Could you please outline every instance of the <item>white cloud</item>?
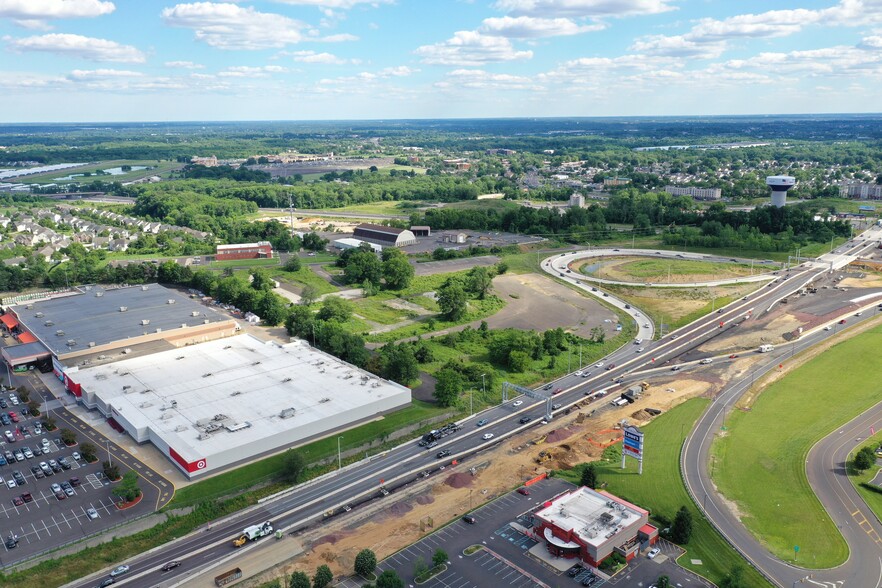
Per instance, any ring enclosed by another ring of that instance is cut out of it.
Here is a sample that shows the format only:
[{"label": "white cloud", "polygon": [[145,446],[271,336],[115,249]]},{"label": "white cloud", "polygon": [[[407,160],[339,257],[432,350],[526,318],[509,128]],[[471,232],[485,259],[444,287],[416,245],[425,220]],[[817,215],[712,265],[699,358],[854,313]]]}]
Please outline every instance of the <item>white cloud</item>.
[{"label": "white cloud", "polygon": [[249,66],[235,66],[229,67],[217,74],[220,77],[253,78],[264,78],[273,73],[283,73],[289,71],[285,67],[273,65],[267,66],[259,66],[255,67]]},{"label": "white cloud", "polygon": [[725,51],[725,44],[721,42],[697,42],[680,35],[676,36],[654,35],[637,39],[628,50],[638,53],[661,56],[705,58],[717,58]]},{"label": "white cloud", "polygon": [[717,57],[727,49],[730,41],[741,39],[774,38],[792,35],[812,25],[827,26],[855,26],[873,22],[882,22],[882,0],[841,0],[838,4],[822,9],[807,9],[773,10],[755,14],[743,14],[721,19],[702,18],[685,34],[672,36],[654,35],[637,39],[629,50],[656,55],[673,55],[687,57],[710,58]]},{"label": "white cloud", "polygon": [[598,79],[617,79],[630,76],[640,76],[659,71],[676,71],[682,69],[682,62],[676,59],[636,54],[630,54],[617,57],[584,57],[565,62],[553,70],[538,75],[537,79],[543,82],[580,85],[596,85]]},{"label": "white cloud", "polygon": [[71,34],[48,34],[44,35],[15,39],[8,38],[7,46],[14,51],[27,52],[31,51],[46,52],[96,61],[134,63],[142,63],[146,61],[145,55],[135,47],[121,44],[105,39],[94,38]]},{"label": "white cloud", "polygon": [[309,50],[311,51],[296,51],[291,54],[294,61],[305,63],[314,64],[339,65],[348,63],[347,59],[341,58],[330,53],[325,52],[319,53]]},{"label": "white cloud", "polygon": [[129,70],[103,69],[97,69],[95,70],[74,70],[66,77],[74,81],[115,78],[125,78],[140,77],[144,75],[143,73]]},{"label": "white cloud", "polygon": [[882,36],[870,36],[862,39],[858,46],[860,48],[869,50],[882,49]]},{"label": "white cloud", "polygon": [[457,69],[448,73],[445,79],[435,84],[436,87],[448,90],[457,88],[480,89],[517,90],[540,90],[544,88],[536,84],[534,80],[528,77],[508,74],[498,74],[476,69]]},{"label": "white cloud", "polygon": [[359,37],[351,34],[345,33],[339,34],[329,35],[319,38],[311,39],[315,41],[326,42],[346,42],[355,41],[359,40]]},{"label": "white cloud", "polygon": [[494,18],[486,18],[477,31],[487,35],[501,36],[511,38],[531,38],[573,35],[601,30],[606,26],[600,23],[594,23],[586,25],[580,25],[568,18],[540,18],[528,16],[513,17],[509,16]]},{"label": "white cloud", "polygon": [[116,9],[113,2],[98,0],[0,0],[0,18],[10,18],[25,21],[88,17],[94,17],[112,13]]},{"label": "white cloud", "polygon": [[776,76],[833,76],[831,77],[882,75],[882,52],[850,46],[834,46],[832,47],[786,52],[765,52],[746,59],[731,60],[708,68],[711,72],[742,71],[754,71],[767,74],[772,73]]},{"label": "white cloud", "polygon": [[493,7],[517,15],[534,16],[546,18],[559,17],[616,17],[662,13],[676,9],[670,5],[671,0],[497,0]]},{"label": "white cloud", "polygon": [[407,66],[397,66],[393,67],[388,67],[379,71],[377,75],[384,78],[393,77],[406,77],[419,72],[420,70],[415,68],[411,68]]},{"label": "white cloud", "polygon": [[273,0],[276,2],[293,5],[315,6],[324,9],[349,9],[360,4],[367,4],[375,7],[381,4],[392,4],[395,0]]},{"label": "white cloud", "polygon": [[189,61],[168,61],[164,63],[165,67],[173,68],[186,69],[203,69],[206,67],[204,65],[196,63]]},{"label": "white cloud", "polygon": [[533,55],[532,51],[517,51],[506,37],[501,37],[484,35],[475,31],[459,31],[451,38],[446,41],[432,45],[421,46],[413,52],[421,57],[424,63],[442,65],[479,66],[488,63],[530,59]]},{"label": "white cloud", "polygon": [[193,29],[197,40],[202,41],[213,47],[230,50],[256,50],[282,47],[289,44],[296,44],[304,39],[303,30],[308,27],[305,23],[277,14],[260,12],[251,7],[242,7],[228,3],[199,2],[187,4],[179,4],[173,7],[162,9],[161,18],[168,26]]}]

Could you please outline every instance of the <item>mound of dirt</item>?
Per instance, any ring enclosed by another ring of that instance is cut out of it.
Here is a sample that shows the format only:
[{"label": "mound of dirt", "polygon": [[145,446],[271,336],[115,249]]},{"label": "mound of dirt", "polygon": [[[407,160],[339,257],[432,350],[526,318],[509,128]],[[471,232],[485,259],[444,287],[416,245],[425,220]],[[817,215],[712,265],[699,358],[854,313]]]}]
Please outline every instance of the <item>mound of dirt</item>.
[{"label": "mound of dirt", "polygon": [[471,486],[475,477],[468,473],[455,473],[448,476],[444,483],[454,488],[462,488]]},{"label": "mound of dirt", "polygon": [[421,505],[426,505],[430,504],[434,502],[434,497],[429,494],[424,494],[416,497],[416,502]]},{"label": "mound of dirt", "polygon": [[576,432],[568,427],[563,428],[554,430],[549,433],[546,438],[546,443],[556,443],[567,439],[572,436]]},{"label": "mound of dirt", "polygon": [[323,536],[316,540],[313,544],[314,549],[321,545],[325,544],[329,544],[333,545],[347,536],[346,533],[339,532],[337,533],[333,533]]},{"label": "mound of dirt", "polygon": [[404,502],[398,502],[389,507],[386,511],[388,514],[394,517],[399,517],[403,516],[409,512],[413,510],[413,506],[408,503]]}]

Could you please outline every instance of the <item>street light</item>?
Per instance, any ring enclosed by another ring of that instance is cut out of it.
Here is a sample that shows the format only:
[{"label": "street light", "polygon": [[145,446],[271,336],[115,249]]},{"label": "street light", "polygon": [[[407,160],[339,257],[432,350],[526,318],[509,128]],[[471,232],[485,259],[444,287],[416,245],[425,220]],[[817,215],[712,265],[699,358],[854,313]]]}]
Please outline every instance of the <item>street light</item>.
[{"label": "street light", "polygon": [[481,373],[482,383],[482,397],[486,400],[485,380],[485,373]]},{"label": "street light", "polygon": [[341,447],[341,442],[342,436],[338,436],[338,470],[342,468]]},{"label": "street light", "polygon": [[111,455],[109,443],[110,443],[109,439],[105,439],[106,449],[107,447],[108,460],[109,466],[112,467],[112,455]]}]

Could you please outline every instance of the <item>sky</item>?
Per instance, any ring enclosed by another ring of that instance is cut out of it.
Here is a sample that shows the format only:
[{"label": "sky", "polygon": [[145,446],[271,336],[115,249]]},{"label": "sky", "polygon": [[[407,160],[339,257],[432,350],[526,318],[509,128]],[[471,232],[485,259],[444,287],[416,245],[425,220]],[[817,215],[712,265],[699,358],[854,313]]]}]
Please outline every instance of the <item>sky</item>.
[{"label": "sky", "polygon": [[881,112],[882,99],[882,0],[307,0],[252,0],[185,2],[158,0],[0,0],[0,122],[31,122],[269,120],[769,114]]}]

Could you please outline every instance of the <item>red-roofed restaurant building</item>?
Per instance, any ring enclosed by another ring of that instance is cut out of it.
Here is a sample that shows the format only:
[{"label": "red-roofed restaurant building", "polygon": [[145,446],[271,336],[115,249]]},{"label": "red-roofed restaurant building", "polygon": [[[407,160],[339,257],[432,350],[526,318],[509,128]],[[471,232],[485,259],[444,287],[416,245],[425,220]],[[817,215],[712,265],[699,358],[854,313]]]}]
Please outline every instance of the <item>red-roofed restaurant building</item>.
[{"label": "red-roofed restaurant building", "polygon": [[648,523],[649,512],[604,491],[595,491],[585,486],[561,495],[546,503],[533,516],[533,533],[545,542],[550,554],[560,557],[578,559],[595,568],[615,551],[629,561],[642,550],[658,540],[658,529]]}]

